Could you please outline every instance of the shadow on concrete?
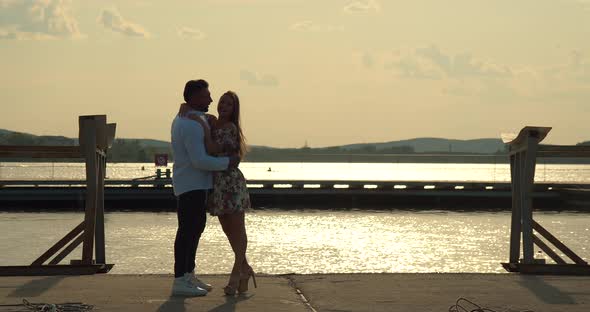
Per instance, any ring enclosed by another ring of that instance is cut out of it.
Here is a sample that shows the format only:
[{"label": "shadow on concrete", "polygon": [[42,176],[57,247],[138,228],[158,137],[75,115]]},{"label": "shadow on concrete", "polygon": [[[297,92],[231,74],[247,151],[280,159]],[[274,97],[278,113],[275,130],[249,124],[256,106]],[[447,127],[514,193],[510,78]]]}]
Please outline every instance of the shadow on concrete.
[{"label": "shadow on concrete", "polygon": [[554,286],[549,284],[543,279],[537,276],[531,275],[522,275],[519,283],[523,286],[531,291],[537,298],[546,303],[551,304],[577,304],[573,297]]},{"label": "shadow on concrete", "polygon": [[50,276],[31,280],[25,284],[17,288],[11,293],[7,297],[17,297],[21,298],[32,297],[37,297],[52,288],[62,280],[66,278],[66,276]]},{"label": "shadow on concrete", "polygon": [[181,312],[186,311],[185,305],[185,301],[188,297],[180,296],[172,296],[172,295],[156,310],[159,312],[177,312],[175,311]]},{"label": "shadow on concrete", "polygon": [[239,302],[248,300],[254,296],[255,295],[238,295],[237,297],[229,296],[224,296],[226,301],[226,302],[208,311],[209,312],[232,312],[236,311],[236,306]]}]

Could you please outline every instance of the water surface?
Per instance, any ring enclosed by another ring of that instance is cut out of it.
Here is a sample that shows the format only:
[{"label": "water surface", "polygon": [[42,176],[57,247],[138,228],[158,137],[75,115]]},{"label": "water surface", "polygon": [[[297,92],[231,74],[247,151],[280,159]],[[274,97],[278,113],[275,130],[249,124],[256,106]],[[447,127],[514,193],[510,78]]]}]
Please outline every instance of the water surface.
[{"label": "water surface", "polygon": [[[510,213],[506,212],[407,211],[403,210],[380,211],[272,210],[247,213],[247,228],[249,236],[248,256],[256,271],[273,274],[295,273],[394,272],[504,272],[499,263],[508,259]],[[106,250],[107,262],[116,264],[112,273],[173,273],[173,241],[177,223],[175,213],[113,212],[106,214]],[[1,212],[0,220],[0,265],[18,265],[29,264],[82,220],[83,213],[23,213]],[[590,214],[563,212],[535,212],[535,219],[585,259],[589,259]],[[201,241],[198,254],[198,271],[202,273],[227,273],[233,262],[233,254],[216,218],[209,217],[207,227]],[[81,248],[78,248],[66,259],[81,258]],[[546,257],[540,253],[536,257]]]}]

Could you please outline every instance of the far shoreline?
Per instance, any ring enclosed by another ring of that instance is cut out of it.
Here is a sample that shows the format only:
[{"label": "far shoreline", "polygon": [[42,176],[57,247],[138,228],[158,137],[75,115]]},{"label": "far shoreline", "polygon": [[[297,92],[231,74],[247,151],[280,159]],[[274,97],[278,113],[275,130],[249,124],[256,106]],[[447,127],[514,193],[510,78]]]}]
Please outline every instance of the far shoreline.
[{"label": "far shoreline", "polygon": [[[399,163],[434,164],[509,164],[509,156],[506,154],[450,154],[446,155],[425,153],[418,153],[416,154],[291,154],[260,156],[253,157],[247,154],[242,162],[245,163],[380,163],[384,164]],[[582,164],[590,164],[590,159],[582,158],[539,158],[536,164],[569,164],[573,165]],[[51,159],[17,159],[5,158],[0,163],[84,163],[81,161],[67,161]],[[106,160],[110,164],[125,164],[130,163],[153,164],[153,159],[144,159],[143,161],[137,160],[116,160],[118,161]],[[169,159],[169,165],[173,163],[173,159]]]}]

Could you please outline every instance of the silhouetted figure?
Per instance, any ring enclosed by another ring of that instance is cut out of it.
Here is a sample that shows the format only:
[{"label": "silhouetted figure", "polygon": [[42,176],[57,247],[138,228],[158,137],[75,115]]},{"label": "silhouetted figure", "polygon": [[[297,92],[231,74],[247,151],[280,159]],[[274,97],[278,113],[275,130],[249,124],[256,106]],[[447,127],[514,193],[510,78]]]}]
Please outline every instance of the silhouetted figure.
[{"label": "silhouetted figure", "polygon": [[[212,188],[212,171],[221,171],[237,167],[240,159],[238,156],[222,157],[214,157],[207,155],[204,139],[204,127],[190,119],[179,114],[174,120],[172,126],[172,146],[175,160],[173,167],[174,171],[173,180],[174,193],[177,198],[177,211],[178,225],[174,247],[174,274],[173,295],[198,296],[206,295],[211,289],[210,285],[199,280],[195,274],[195,261],[198,244],[206,223],[206,200],[208,191]],[[186,83],[183,95],[189,112],[203,117],[212,101],[207,82],[203,80],[193,80]]]},{"label": "silhouetted figure", "polygon": [[[238,167],[215,173],[213,180],[213,190],[208,196],[208,209],[211,215],[217,216],[235,254],[234,265],[227,286],[223,287],[226,295],[247,292],[249,279],[252,278],[256,288],[256,283],[253,270],[246,259],[247,240],[244,211],[250,208],[250,200],[245,177]],[[244,156],[246,146],[240,123],[240,102],[236,93],[228,91],[221,96],[218,105],[218,118],[208,114],[205,118],[194,115],[187,116],[200,124],[205,131],[204,139],[208,154],[219,156],[228,156],[233,155]],[[181,116],[185,113],[186,107],[180,109]]]}]

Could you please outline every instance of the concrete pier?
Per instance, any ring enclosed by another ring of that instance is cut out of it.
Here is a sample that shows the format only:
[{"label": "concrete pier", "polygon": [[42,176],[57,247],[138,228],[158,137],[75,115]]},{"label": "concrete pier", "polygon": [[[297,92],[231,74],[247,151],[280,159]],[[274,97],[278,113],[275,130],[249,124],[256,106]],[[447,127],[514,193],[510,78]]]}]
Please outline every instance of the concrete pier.
[{"label": "concrete pier", "polygon": [[259,287],[240,297],[230,298],[223,295],[221,288],[227,282],[227,276],[209,275],[200,277],[214,285],[214,290],[205,297],[189,298],[170,296],[172,275],[121,275],[111,274],[83,276],[25,277],[0,277],[0,311],[18,311],[16,306],[26,299],[32,303],[53,303],[78,302],[93,305],[95,311],[293,311],[425,311],[447,311],[461,296],[483,307],[499,312],[512,311],[575,312],[590,311],[590,277],[554,276],[536,276],[513,274],[436,274],[338,274],[261,276],[257,278]]}]

